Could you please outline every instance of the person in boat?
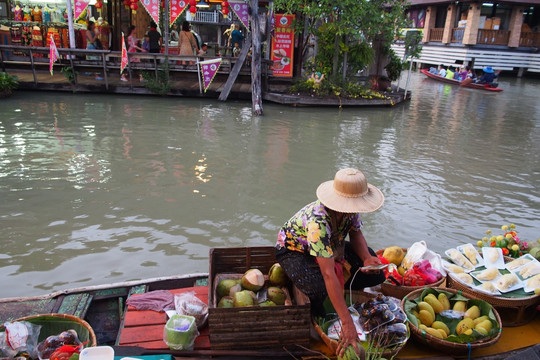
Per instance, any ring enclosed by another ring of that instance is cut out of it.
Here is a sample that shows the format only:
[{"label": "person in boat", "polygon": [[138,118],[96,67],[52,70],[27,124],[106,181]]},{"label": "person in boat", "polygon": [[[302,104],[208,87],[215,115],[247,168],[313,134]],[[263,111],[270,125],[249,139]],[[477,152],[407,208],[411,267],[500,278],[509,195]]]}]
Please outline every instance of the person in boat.
[{"label": "person in boat", "polygon": [[499,70],[496,74],[495,72],[491,66],[487,66],[483,68],[483,75],[477,79],[476,83],[481,84],[488,84],[492,85],[498,76],[500,72]]},{"label": "person in boat", "polygon": [[[361,267],[382,264],[374,251],[369,248],[362,232],[362,221],[359,214],[372,212],[380,208],[385,200],[380,190],[367,182],[365,175],[357,169],[347,168],[337,172],[333,180],[322,183],[317,189],[316,193],[318,200],[307,205],[295,214],[279,231],[276,246],[276,258],[294,285],[310,298],[313,314],[324,315],[323,303],[328,296],[342,323],[342,335],[340,345],[337,350],[337,355],[342,355],[349,345],[353,345],[357,350],[357,332],[343,295],[344,288],[360,289],[377,285],[385,280],[384,274],[379,270],[368,270]],[[349,241],[344,240],[349,235]]]},{"label": "person in boat", "polygon": [[447,67],[449,68],[446,71],[445,78],[450,79],[454,79],[454,72],[451,67]]},{"label": "person in boat", "polygon": [[439,67],[439,73],[438,75],[442,77],[446,77],[446,68],[442,63]]},{"label": "person in boat", "polygon": [[468,73],[466,68],[462,66],[460,69],[460,71],[456,73],[457,75],[457,80],[462,81],[466,79]]},{"label": "person in boat", "polygon": [[440,74],[439,73],[438,69],[434,67],[430,67],[429,72],[430,73],[436,75]]}]

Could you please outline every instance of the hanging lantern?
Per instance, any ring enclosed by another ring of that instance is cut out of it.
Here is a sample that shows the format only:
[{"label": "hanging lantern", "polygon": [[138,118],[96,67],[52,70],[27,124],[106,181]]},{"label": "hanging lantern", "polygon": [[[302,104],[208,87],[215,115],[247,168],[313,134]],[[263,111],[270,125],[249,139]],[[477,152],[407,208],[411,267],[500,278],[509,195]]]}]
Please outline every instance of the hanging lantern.
[{"label": "hanging lantern", "polygon": [[129,0],[124,0],[123,3],[125,5],[126,9],[130,9],[130,7],[131,1]]},{"label": "hanging lantern", "polygon": [[222,7],[224,8],[228,8],[229,6],[229,5],[228,1],[223,1],[221,4]]},{"label": "hanging lantern", "polygon": [[136,3],[131,3],[130,7],[132,11],[133,14],[136,14],[138,8],[138,4],[135,2]]},{"label": "hanging lantern", "polygon": [[196,6],[190,6],[189,10],[191,14],[195,15],[193,14],[195,14],[197,10]]},{"label": "hanging lantern", "polygon": [[102,0],[96,0],[95,6],[99,13],[101,13],[101,10],[103,6],[103,4]]},{"label": "hanging lantern", "polygon": [[224,18],[227,18],[229,13],[229,9],[225,7],[223,7],[221,12],[222,12]]}]

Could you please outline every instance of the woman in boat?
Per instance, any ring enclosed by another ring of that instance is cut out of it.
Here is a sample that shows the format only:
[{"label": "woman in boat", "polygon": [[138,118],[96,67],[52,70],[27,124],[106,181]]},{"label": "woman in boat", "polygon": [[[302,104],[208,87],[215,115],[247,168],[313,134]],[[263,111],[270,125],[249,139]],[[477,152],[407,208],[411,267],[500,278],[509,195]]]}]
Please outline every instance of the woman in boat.
[{"label": "woman in boat", "polygon": [[491,66],[487,66],[483,68],[483,70],[484,74],[480,77],[477,79],[476,83],[481,84],[492,84],[494,81],[498,76],[500,72],[499,70],[496,74],[495,72]]},{"label": "woman in boat", "polygon": [[[363,173],[356,169],[347,168],[337,172],[333,181],[323,182],[316,191],[318,200],[307,205],[286,222],[279,232],[276,247],[276,258],[294,284],[298,288],[310,298],[312,310],[315,314],[324,314],[323,302],[328,296],[342,322],[342,335],[340,345],[337,350],[337,355],[342,355],[349,345],[353,345],[358,353],[357,343],[358,335],[352,318],[348,310],[343,294],[344,288],[361,289],[382,283],[386,279],[380,270],[358,270],[363,267],[382,264],[373,251],[368,246],[361,230],[362,224],[360,213],[372,212],[380,208],[385,200],[382,192],[374,186],[368,183]],[[350,242],[344,241],[348,234]]]}]

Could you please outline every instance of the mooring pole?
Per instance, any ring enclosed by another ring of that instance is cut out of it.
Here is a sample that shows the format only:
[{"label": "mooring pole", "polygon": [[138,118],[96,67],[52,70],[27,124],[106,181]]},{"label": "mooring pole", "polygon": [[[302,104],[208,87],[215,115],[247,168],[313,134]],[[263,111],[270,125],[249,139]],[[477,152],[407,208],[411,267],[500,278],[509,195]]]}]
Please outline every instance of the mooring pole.
[{"label": "mooring pole", "polygon": [[252,110],[254,115],[263,115],[262,101],[261,80],[261,53],[260,30],[260,26],[258,10],[258,0],[251,0],[251,28],[252,34],[251,38],[252,42],[251,77],[252,99]]}]

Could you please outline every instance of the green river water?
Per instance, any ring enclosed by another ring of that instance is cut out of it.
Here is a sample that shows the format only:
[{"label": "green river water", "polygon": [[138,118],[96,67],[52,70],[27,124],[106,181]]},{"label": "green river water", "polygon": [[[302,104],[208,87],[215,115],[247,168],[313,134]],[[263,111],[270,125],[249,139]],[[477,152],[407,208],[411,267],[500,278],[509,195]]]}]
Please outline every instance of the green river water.
[{"label": "green river water", "polygon": [[264,103],[265,117],[251,117],[251,103],[192,99],[18,91],[11,99],[0,99],[0,297],[34,295],[66,288],[185,273],[208,272],[208,250],[213,247],[273,245],[280,226],[301,207],[314,200],[317,184],[332,178],[336,170],[343,167],[357,167],[364,171],[369,181],[380,188],[387,198],[381,210],[364,216],[364,234],[375,250],[391,245],[410,246],[414,241],[425,240],[432,249],[441,253],[447,248],[480,239],[487,228],[495,229],[513,221],[522,240],[535,242],[540,236],[540,81],[532,79],[501,78],[502,93],[494,94],[442,84],[414,73],[410,84],[414,95],[410,103],[388,108],[337,109],[333,108],[292,108]]}]

